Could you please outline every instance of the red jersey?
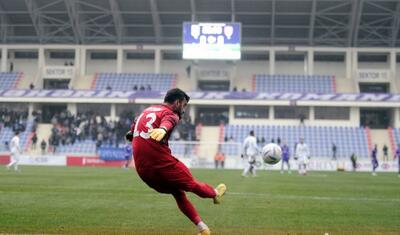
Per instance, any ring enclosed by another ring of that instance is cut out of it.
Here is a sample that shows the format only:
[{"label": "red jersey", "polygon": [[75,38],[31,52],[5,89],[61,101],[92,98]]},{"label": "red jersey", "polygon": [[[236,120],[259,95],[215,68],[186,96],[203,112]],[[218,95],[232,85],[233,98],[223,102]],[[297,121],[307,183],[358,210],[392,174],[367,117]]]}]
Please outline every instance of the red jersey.
[{"label": "red jersey", "polygon": [[[132,144],[134,152],[134,158],[136,169],[140,171],[147,169],[154,169],[161,168],[176,164],[178,161],[171,153],[171,151],[168,145],[168,140],[174,127],[176,126],[179,120],[179,116],[167,105],[155,105],[144,110],[132,126],[131,130],[134,134]],[[150,130],[161,127],[161,126],[166,128],[167,132],[163,140],[159,142],[150,138]]]}]

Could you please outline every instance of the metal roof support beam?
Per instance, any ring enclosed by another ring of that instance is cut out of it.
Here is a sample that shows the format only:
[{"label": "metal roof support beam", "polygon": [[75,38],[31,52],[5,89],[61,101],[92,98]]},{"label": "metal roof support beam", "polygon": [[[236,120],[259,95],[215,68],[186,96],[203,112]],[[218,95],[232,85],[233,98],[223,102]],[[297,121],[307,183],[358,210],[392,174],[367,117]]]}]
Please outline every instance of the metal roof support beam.
[{"label": "metal roof support beam", "polygon": [[8,27],[10,27],[8,17],[4,13],[5,11],[3,7],[1,1],[0,4],[0,11],[3,12],[0,16],[1,23],[0,34],[0,39],[2,43],[6,43],[8,34]]},{"label": "metal roof support beam", "polygon": [[275,41],[275,16],[276,4],[276,0],[272,0],[271,5],[271,20],[270,31],[270,35],[271,45],[274,45]]},{"label": "metal roof support beam", "polygon": [[[40,11],[54,5],[61,3],[63,0],[56,0],[52,1],[49,3],[41,6],[37,8],[39,11]],[[46,13],[52,13],[50,10],[50,12],[46,11]]]},{"label": "metal roof support beam", "polygon": [[35,30],[39,43],[43,43],[44,30],[42,22],[40,15],[40,12],[37,6],[37,4],[35,0],[25,0],[25,3],[26,5]]},{"label": "metal roof support beam", "polygon": [[78,4],[77,0],[64,0],[65,6],[66,4],[67,11],[70,21],[72,29],[74,33],[75,43],[84,43],[84,37],[83,39],[84,31],[84,24],[80,24],[80,19],[78,11]]},{"label": "metal roof support beam", "polygon": [[235,0],[231,0],[231,22],[235,22],[235,11],[236,13],[235,6]]},{"label": "metal roof support beam", "polygon": [[392,10],[387,8],[375,3],[372,1],[366,1],[365,3],[369,5],[371,5],[377,8],[387,12],[389,14],[393,14],[393,11]]},{"label": "metal roof support beam", "polygon": [[194,0],[190,0],[191,16],[191,20],[192,22],[196,21],[196,7],[195,2]]},{"label": "metal roof support beam", "polygon": [[160,19],[157,7],[157,4],[155,0],[150,0],[150,5],[152,17],[154,30],[156,41],[156,43],[160,43],[161,41],[161,32]]},{"label": "metal roof support beam", "polygon": [[396,40],[398,33],[399,35],[400,27],[400,0],[397,4],[395,13],[393,21],[393,25],[392,32],[391,37],[392,35],[391,42],[391,47],[394,47],[396,44]]},{"label": "metal roof support beam", "polygon": [[349,4],[350,3],[346,1],[346,2],[341,3],[330,7],[328,7],[317,12],[319,13],[319,14],[328,12],[329,11],[345,6]]},{"label": "metal roof support beam", "polygon": [[115,27],[116,35],[117,39],[117,43],[120,44],[122,43],[122,39],[124,35],[123,21],[118,3],[117,4],[116,0],[109,0],[111,11],[112,16]]},{"label": "metal roof support beam", "polygon": [[358,32],[356,34],[355,30],[357,30],[358,31],[360,23],[361,19],[361,5],[363,0],[354,0],[352,5],[351,16],[350,23],[349,21],[348,27],[348,31],[347,46],[350,47],[355,44],[356,41],[358,36]]},{"label": "metal roof support beam", "polygon": [[318,15],[318,18],[321,18],[336,24],[342,26],[342,27],[346,27],[347,24],[343,22],[336,20],[326,16],[327,15]]},{"label": "metal roof support beam", "polygon": [[364,0],[359,0],[359,6],[358,8],[356,21],[354,25],[355,27],[353,31],[354,33],[354,35],[352,39],[353,43],[353,46],[357,46],[358,44],[358,40],[359,30],[361,23],[362,9],[363,11]]},{"label": "metal roof support beam", "polygon": [[309,44],[311,47],[313,43],[314,31],[315,22],[316,12],[316,0],[313,0],[312,2],[312,6],[310,18],[309,27]]}]

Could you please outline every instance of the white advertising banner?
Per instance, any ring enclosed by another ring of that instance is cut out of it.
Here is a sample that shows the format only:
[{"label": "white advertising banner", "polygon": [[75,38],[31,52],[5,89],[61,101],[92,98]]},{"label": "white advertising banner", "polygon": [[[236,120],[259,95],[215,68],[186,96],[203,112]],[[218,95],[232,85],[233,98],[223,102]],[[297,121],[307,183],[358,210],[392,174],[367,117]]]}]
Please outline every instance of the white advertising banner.
[{"label": "white advertising banner", "polygon": [[[352,163],[348,160],[339,160],[335,161],[330,159],[316,159],[311,158],[307,165],[307,169],[311,171],[353,171]],[[215,163],[213,159],[209,158],[179,158],[184,164],[190,168],[215,168]],[[224,163],[224,168],[229,169],[243,169],[245,165],[245,161],[239,157],[227,157]],[[391,161],[385,162],[381,161],[376,171],[379,172],[398,172],[398,161]],[[357,160],[357,166],[356,171],[361,172],[372,172],[372,164],[370,160],[367,159]],[[274,165],[263,164],[259,157],[257,164],[258,169],[275,170],[280,170],[282,162],[280,162]],[[297,161],[291,159],[290,162],[291,170],[297,171],[298,167]],[[285,170],[287,167],[285,164]]]},{"label": "white advertising banner", "polygon": [[378,70],[368,69],[359,69],[357,72],[357,79],[363,81],[378,81],[376,82],[383,81],[388,81],[390,78],[390,71],[388,70],[382,70],[376,69]]},{"label": "white advertising banner", "polygon": [[44,69],[43,74],[43,78],[58,78],[62,79],[71,78],[74,76],[75,71],[74,67],[62,66],[46,66]]},{"label": "white advertising banner", "polygon": [[24,165],[32,165],[51,166],[66,166],[66,156],[52,155],[41,155],[37,156],[21,155],[19,159],[19,164]]}]

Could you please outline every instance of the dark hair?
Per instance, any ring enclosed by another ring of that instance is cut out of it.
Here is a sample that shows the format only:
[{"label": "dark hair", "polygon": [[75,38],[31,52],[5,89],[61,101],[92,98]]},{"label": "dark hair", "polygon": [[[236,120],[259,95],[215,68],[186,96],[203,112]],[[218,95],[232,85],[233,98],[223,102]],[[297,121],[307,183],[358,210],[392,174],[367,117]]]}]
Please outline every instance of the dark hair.
[{"label": "dark hair", "polygon": [[177,100],[181,101],[184,99],[186,99],[187,102],[189,102],[190,98],[185,92],[178,88],[172,88],[174,89],[170,89],[166,94],[164,98],[164,102],[167,103],[171,104],[175,102]]},{"label": "dark hair", "polygon": [[19,131],[15,131],[15,135],[19,135]]},{"label": "dark hair", "polygon": [[254,136],[254,131],[252,129],[249,134],[252,136]]}]

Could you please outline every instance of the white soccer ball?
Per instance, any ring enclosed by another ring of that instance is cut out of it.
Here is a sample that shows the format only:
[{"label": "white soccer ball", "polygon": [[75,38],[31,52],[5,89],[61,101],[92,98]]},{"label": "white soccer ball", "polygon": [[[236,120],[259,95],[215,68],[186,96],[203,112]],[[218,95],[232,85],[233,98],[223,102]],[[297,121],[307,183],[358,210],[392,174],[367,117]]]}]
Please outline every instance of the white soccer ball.
[{"label": "white soccer ball", "polygon": [[263,160],[265,163],[273,165],[277,163],[281,160],[282,151],[279,145],[278,145],[274,143],[269,143],[262,148],[262,156]]}]

